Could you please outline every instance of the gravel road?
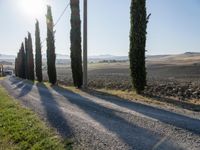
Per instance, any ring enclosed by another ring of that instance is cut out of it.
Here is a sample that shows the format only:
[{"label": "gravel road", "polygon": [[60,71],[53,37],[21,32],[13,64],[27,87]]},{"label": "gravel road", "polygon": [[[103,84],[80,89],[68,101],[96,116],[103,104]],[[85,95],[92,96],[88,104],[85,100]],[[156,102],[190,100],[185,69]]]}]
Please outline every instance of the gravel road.
[{"label": "gravel road", "polygon": [[152,149],[157,150],[172,150],[176,149],[200,150],[200,115],[193,116],[192,113],[187,113],[187,111],[180,109],[178,113],[166,107],[165,109],[155,106],[128,101],[114,97],[103,96],[98,94],[94,96],[88,93],[82,92],[79,94],[64,90],[58,87],[47,87],[42,84],[33,84],[17,79],[14,77],[8,77],[0,82],[1,85],[15,98],[23,105],[31,109],[50,125],[57,130],[59,134],[66,138],[72,138],[74,142],[74,149],[87,149],[94,150],[98,149],[107,150],[127,150],[131,149],[140,150],[148,150]]}]

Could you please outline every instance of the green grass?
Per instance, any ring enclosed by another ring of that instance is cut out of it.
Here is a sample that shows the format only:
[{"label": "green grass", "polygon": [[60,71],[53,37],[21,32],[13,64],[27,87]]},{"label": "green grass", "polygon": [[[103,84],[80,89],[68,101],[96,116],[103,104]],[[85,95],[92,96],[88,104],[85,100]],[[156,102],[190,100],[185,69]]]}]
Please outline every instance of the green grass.
[{"label": "green grass", "polygon": [[71,142],[62,140],[62,139],[54,130],[50,128],[43,122],[38,118],[38,116],[31,111],[23,107],[16,101],[11,98],[5,90],[1,87],[0,88],[0,150],[25,150],[29,149],[36,150],[58,150],[71,149]]}]

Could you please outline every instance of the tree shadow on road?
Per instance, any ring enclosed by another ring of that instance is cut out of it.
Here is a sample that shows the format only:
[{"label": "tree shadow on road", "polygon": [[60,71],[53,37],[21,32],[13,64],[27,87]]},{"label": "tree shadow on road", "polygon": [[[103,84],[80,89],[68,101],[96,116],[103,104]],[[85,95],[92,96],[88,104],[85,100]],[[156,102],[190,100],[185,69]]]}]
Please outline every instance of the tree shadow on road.
[{"label": "tree shadow on road", "polygon": [[11,82],[11,85],[18,84],[20,82],[22,82],[22,80],[16,77],[9,77],[9,81]]},{"label": "tree shadow on road", "polygon": [[186,116],[176,113],[172,112],[162,109],[147,105],[135,102],[129,100],[123,99],[117,96],[110,94],[93,90],[89,89],[91,90],[84,90],[82,91],[90,95],[106,101],[111,102],[119,106],[124,107],[142,114],[149,117],[156,119],[164,123],[169,124],[175,126],[179,128],[185,129],[195,134],[200,135],[200,119],[196,119]]},{"label": "tree shadow on road", "polygon": [[156,133],[132,123],[120,116],[118,111],[104,106],[94,102],[91,100],[79,94],[67,90],[57,86],[52,87],[58,94],[62,96],[73,105],[75,105],[82,110],[91,117],[106,128],[108,130],[114,133],[132,149],[135,147],[140,147],[141,149],[145,147],[149,149],[153,149],[159,143],[158,149],[179,149],[178,145],[174,145],[170,142],[169,142],[167,137],[161,136]]},{"label": "tree shadow on road", "polygon": [[41,83],[37,83],[36,85],[39,93],[41,102],[43,107],[46,114],[47,122],[49,122],[51,126],[55,128],[61,136],[70,138],[72,134],[72,131],[67,122],[67,121],[64,116],[62,111],[60,110],[59,106],[54,97],[50,91],[45,84]]},{"label": "tree shadow on road", "polygon": [[11,83],[11,85],[15,85],[17,87],[13,88],[16,90],[19,89],[20,91],[19,95],[16,97],[20,98],[25,96],[30,92],[31,92],[32,89],[34,85],[34,83],[30,81],[29,83],[27,80],[26,80],[15,78],[11,78],[9,79]]}]

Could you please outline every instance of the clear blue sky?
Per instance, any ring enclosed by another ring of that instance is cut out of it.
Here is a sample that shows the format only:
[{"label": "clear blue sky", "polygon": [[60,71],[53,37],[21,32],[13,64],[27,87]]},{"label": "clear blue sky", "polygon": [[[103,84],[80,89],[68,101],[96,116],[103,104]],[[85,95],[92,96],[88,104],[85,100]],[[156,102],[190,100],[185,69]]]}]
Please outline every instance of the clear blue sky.
[{"label": "clear blue sky", "polygon": [[[193,51],[200,52],[200,0],[147,0],[147,5],[148,13],[152,13],[148,26],[147,45],[146,49],[148,50],[147,54],[163,54],[182,53],[188,51]],[[130,9],[129,9],[131,0],[88,0],[88,37],[89,55],[101,55],[105,54],[120,55],[127,55],[129,48],[129,37],[130,23],[129,19],[130,15]],[[31,32],[34,40],[35,17],[37,17],[40,21],[41,33],[41,37],[43,40],[46,36],[46,30],[45,17],[46,7],[35,8],[34,4],[21,4],[25,1],[45,1],[43,0],[0,0],[0,18],[1,22],[0,35],[0,53],[7,54],[15,54],[19,48],[22,41],[27,34],[27,30]],[[70,34],[70,9],[68,8],[60,22],[55,28],[56,32],[55,36],[56,40],[56,53],[67,54],[69,55],[70,51],[70,44],[69,40]],[[54,20],[55,22],[65,7],[69,2],[69,0],[45,0],[52,5],[52,9]],[[44,42],[43,49],[44,53],[46,49],[46,44]],[[32,13],[36,10],[41,13]],[[82,9],[82,0],[80,0]],[[43,12],[39,10],[43,8]]]}]

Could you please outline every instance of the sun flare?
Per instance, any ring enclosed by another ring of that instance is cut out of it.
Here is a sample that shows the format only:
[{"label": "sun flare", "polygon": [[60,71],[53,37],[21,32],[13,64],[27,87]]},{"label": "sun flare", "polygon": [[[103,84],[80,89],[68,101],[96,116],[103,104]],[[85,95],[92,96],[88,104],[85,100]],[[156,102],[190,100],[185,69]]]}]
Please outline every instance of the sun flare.
[{"label": "sun flare", "polygon": [[39,17],[45,14],[46,6],[46,0],[18,0],[19,2],[20,10],[26,15],[37,18],[38,17]]}]

